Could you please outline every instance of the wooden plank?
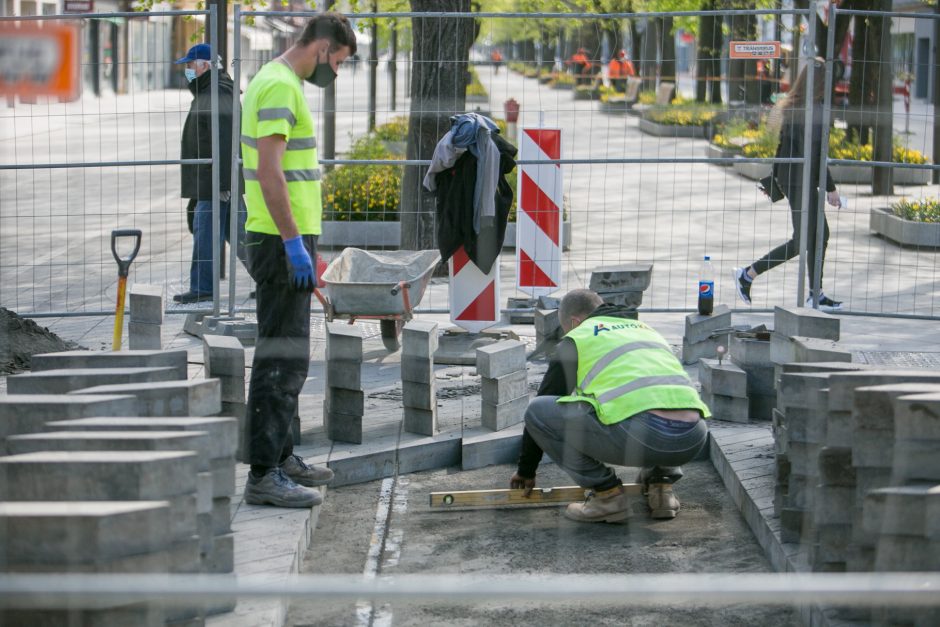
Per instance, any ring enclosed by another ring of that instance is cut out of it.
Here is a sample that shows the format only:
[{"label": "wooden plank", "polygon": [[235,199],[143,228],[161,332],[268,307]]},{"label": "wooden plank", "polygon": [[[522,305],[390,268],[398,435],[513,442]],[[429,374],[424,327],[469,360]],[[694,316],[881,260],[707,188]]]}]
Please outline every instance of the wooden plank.
[{"label": "wooden plank", "polygon": [[[494,508],[519,505],[540,506],[556,506],[584,500],[586,489],[576,486],[562,486],[564,487],[535,488],[529,497],[524,496],[524,489],[504,489],[433,492],[429,494],[429,507],[433,509],[443,509]],[[627,495],[636,496],[642,494],[642,484],[623,484]]]}]

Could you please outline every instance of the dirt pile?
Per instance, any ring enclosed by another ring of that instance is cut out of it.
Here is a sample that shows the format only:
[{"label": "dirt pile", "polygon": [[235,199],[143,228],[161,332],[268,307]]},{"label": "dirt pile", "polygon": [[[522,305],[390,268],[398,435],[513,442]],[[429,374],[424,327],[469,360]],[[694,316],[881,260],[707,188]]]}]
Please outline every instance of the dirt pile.
[{"label": "dirt pile", "polygon": [[40,326],[33,321],[19,316],[13,311],[0,307],[0,373],[7,374],[29,369],[32,355],[44,353],[78,349],[83,348],[76,343],[64,340],[48,329]]}]

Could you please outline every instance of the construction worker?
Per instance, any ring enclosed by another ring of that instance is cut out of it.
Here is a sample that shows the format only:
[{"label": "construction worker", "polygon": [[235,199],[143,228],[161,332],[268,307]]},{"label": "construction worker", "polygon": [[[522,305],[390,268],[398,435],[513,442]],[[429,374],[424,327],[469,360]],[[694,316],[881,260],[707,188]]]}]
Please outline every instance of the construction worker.
[{"label": "construction worker", "polygon": [[626,79],[636,75],[635,69],[632,63],[626,56],[625,51],[621,49],[614,58],[610,60],[608,69],[612,87],[619,92],[626,92]]},{"label": "construction worker", "polygon": [[583,84],[590,81],[591,62],[588,57],[586,49],[582,47],[577,50],[572,56],[568,63],[572,68],[573,72],[577,78],[577,84]]},{"label": "construction worker", "polygon": [[582,487],[589,491],[585,501],[568,505],[565,514],[571,520],[589,522],[621,522],[630,515],[631,505],[618,476],[606,463],[643,468],[636,482],[643,483],[653,518],[673,519],[681,506],[671,487],[683,475],[680,466],[694,459],[707,441],[707,428],[703,419],[711,416],[666,340],[649,326],[630,317],[635,314],[623,307],[607,304],[592,290],[579,289],[569,292],[560,302],[559,319],[565,334],[551,360],[536,397],[527,408],[518,470],[510,479],[510,488],[525,489],[527,496],[536,485],[536,471],[544,451]]},{"label": "construction worker", "polygon": [[309,20],[296,43],[280,56],[263,66],[250,82],[244,100],[241,134],[247,210],[246,247],[249,273],[256,282],[258,332],[247,404],[249,460],[251,467],[245,491],[246,503],[291,507],[310,507],[323,501],[315,487],[329,482],[334,474],[329,469],[310,466],[292,452],[291,423],[298,409],[298,397],[309,369],[310,301],[315,282],[316,239],[321,230],[321,187],[313,119],[302,88],[305,80],[323,89],[334,81],[340,64],[357,50],[356,37],[346,17],[329,11]]}]

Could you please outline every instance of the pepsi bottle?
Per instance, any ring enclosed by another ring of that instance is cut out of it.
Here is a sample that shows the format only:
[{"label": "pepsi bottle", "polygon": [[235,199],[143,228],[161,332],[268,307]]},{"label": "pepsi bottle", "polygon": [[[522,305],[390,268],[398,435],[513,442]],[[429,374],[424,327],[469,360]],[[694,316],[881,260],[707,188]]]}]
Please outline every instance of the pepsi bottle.
[{"label": "pepsi bottle", "polygon": [[700,315],[711,315],[713,311],[714,297],[714,274],[709,255],[705,255],[699,275],[698,290],[698,311]]}]

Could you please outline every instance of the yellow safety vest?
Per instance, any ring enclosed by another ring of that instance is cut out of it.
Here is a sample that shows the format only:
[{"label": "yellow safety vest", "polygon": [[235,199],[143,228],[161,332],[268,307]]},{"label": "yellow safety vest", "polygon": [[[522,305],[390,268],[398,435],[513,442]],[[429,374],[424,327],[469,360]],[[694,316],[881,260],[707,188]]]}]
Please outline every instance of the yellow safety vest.
[{"label": "yellow safety vest", "polygon": [[598,316],[589,318],[566,335],[576,343],[578,358],[577,387],[572,395],[559,398],[559,402],[571,402],[586,401],[593,406],[601,423],[608,425],[617,423],[645,411],[653,409],[672,410],[688,409],[699,410],[706,419],[711,415],[709,409],[701,400],[691,381],[665,339],[653,329],[641,322],[622,318]]},{"label": "yellow safety vest", "polygon": [[246,230],[275,235],[279,232],[266,206],[257,177],[258,159],[257,142],[259,138],[277,134],[286,137],[287,145],[281,164],[287,183],[292,214],[300,234],[320,234],[322,213],[320,175],[313,120],[305,100],[301,82],[291,69],[281,62],[274,61],[264,65],[251,81],[246,91],[242,113],[241,142],[247,211]]}]

